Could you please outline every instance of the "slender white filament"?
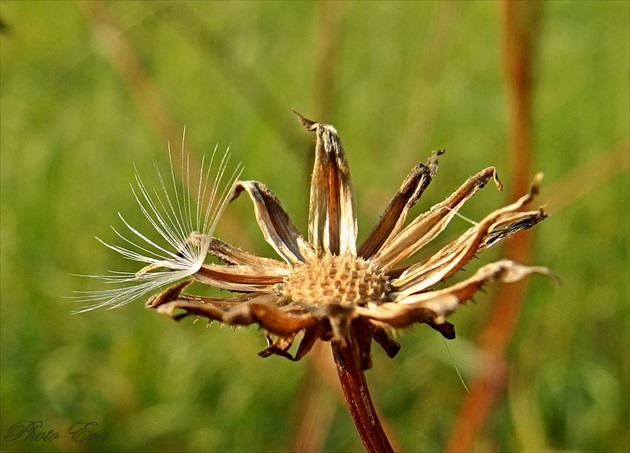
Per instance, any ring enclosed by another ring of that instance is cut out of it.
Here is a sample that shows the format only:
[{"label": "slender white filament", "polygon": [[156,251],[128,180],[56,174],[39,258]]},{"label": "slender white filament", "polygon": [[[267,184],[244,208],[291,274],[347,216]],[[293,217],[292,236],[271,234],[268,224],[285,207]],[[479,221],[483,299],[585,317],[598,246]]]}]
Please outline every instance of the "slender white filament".
[{"label": "slender white filament", "polygon": [[126,304],[162,287],[191,276],[198,271],[205,260],[214,231],[234,185],[242,170],[238,164],[228,176],[229,159],[228,150],[215,162],[217,151],[216,146],[208,163],[204,157],[201,163],[198,175],[191,175],[191,158],[182,151],[180,175],[176,175],[169,145],[169,173],[165,178],[155,162],[159,187],[149,191],[136,169],[132,192],[142,212],[153,228],[164,241],[157,242],[134,227],[118,214],[128,232],[124,234],[113,228],[117,236],[123,241],[124,245],[111,245],[97,238],[101,243],[130,260],[145,264],[137,273],[112,271],[104,275],[89,275],[116,286],[110,289],[78,292],[77,300],[86,306],[76,312],[82,312],[102,307],[115,308]]}]

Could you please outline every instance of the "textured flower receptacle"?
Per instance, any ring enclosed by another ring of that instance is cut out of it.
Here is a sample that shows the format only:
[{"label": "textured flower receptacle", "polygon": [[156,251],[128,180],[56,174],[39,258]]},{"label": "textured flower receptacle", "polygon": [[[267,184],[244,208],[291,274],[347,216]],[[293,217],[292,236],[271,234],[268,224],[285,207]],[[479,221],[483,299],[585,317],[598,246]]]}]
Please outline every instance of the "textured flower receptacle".
[{"label": "textured flower receptacle", "polygon": [[380,304],[390,300],[390,289],[386,272],[372,262],[347,254],[345,255],[326,255],[318,260],[296,266],[292,273],[286,278],[282,287],[281,293],[287,302],[300,303],[310,306],[319,306],[333,304],[348,306],[368,306],[372,304]]}]

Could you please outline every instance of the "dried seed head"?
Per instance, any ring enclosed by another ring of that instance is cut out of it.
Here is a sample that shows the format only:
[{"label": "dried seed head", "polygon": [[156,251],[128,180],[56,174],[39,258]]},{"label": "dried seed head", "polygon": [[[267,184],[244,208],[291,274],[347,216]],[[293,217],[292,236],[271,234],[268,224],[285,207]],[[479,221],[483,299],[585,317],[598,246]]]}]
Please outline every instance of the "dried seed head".
[{"label": "dried seed head", "polygon": [[369,261],[349,255],[325,255],[320,259],[297,266],[291,274],[285,278],[281,291],[285,303],[291,302],[314,306],[333,304],[365,306],[371,304],[379,304],[390,300],[390,289],[385,271],[373,263]]},{"label": "dried seed head", "polygon": [[[148,191],[139,179],[138,200],[144,213],[157,231],[170,244],[165,249],[129,225],[131,232],[141,240],[134,250],[114,245],[109,247],[147,265],[136,274],[117,274],[116,280],[133,284],[128,288],[109,290],[89,296],[88,300],[96,305],[117,306],[168,283],[176,284],[150,299],[148,306],[174,319],[194,315],[236,326],[257,324],[267,332],[268,347],[259,354],[264,357],[276,354],[296,361],[307,354],[318,340],[329,341],[342,348],[348,340],[356,346],[361,369],[370,368],[371,341],[377,342],[392,358],[401,347],[390,335],[390,329],[400,329],[418,323],[428,324],[449,339],[455,338],[454,326],[445,319],[489,280],[517,281],[532,273],[550,274],[546,268],[526,266],[505,259],[487,264],[468,278],[449,286],[437,286],[454,275],[481,251],[521,230],[530,228],[547,217],[543,210],[526,211],[522,209],[537,194],[540,177],[536,177],[531,191],[511,204],[491,213],[421,262],[400,267],[402,263],[436,238],[472,196],[493,179],[501,189],[494,167],[485,168],[462,183],[451,195],[408,223],[406,216],[429,184],[437,170],[439,151],[411,170],[361,247],[356,244],[356,212],[349,168],[340,138],[332,126],[308,120],[298,115],[302,124],[317,135],[309,204],[308,237],[302,236],[277,198],[263,183],[256,181],[238,181],[220,196],[214,189],[206,190],[206,172],[200,172],[200,190],[169,191],[170,182],[176,179],[173,170],[168,179],[159,178],[164,193]],[[256,219],[266,240],[283,260],[263,258],[212,238],[215,223],[226,202],[245,192],[253,202]],[[243,294],[224,297],[208,297],[184,294],[183,289],[192,281]],[[204,263],[206,252],[216,257],[224,264]],[[299,332],[303,334],[295,354],[289,352]],[[189,165],[182,168],[183,181],[190,184]],[[216,208],[203,208],[207,199],[214,200],[220,200]],[[225,173],[223,160],[218,174]]]}]

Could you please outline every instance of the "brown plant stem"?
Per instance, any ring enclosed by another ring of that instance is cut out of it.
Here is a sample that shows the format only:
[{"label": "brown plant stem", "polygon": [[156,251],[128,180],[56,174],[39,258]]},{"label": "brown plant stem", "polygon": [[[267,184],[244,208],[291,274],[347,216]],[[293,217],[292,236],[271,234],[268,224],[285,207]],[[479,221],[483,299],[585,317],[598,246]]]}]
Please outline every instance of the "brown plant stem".
[{"label": "brown plant stem", "polygon": [[[509,139],[508,137],[511,187],[510,199],[514,201],[529,185],[532,148],[531,116],[532,64],[540,5],[535,2],[523,2],[511,0],[504,0],[499,3],[501,26],[502,60],[507,91]],[[463,403],[446,449],[447,452],[460,452],[473,450],[475,442],[497,398],[506,386],[510,366],[505,357],[505,352],[511,340],[517,325],[527,288],[527,281],[500,285],[494,298],[493,309],[486,327],[479,336],[478,343],[485,357]],[[525,264],[529,262],[531,251],[531,235],[526,232],[521,232],[505,245],[505,258]]]},{"label": "brown plant stem", "polygon": [[368,453],[385,453],[394,451],[381,424],[373,403],[371,397],[364,373],[359,366],[356,343],[351,335],[347,340],[345,345],[333,344],[333,352],[338,374],[345,399],[351,415],[361,439]]}]

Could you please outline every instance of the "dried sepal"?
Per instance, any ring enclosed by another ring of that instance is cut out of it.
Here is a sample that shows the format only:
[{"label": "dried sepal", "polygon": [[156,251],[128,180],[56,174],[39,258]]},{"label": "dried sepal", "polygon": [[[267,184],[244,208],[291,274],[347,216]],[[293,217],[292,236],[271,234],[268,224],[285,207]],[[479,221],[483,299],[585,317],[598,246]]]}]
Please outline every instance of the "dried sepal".
[{"label": "dried sepal", "polygon": [[203,264],[201,267],[192,277],[197,281],[218,288],[231,291],[248,292],[260,290],[264,290],[269,287],[282,281],[284,276],[282,273],[273,273],[265,274],[258,272],[247,266],[232,265],[230,266],[214,264]]},{"label": "dried sepal", "polygon": [[278,308],[275,304],[272,296],[264,294],[255,296],[245,302],[228,307],[222,307],[214,303],[215,301],[210,298],[203,298],[185,295],[181,295],[175,300],[161,304],[157,307],[159,312],[177,321],[191,315],[204,317],[234,326],[247,326],[256,323],[269,332],[281,336],[292,335],[314,324],[315,320],[309,315],[293,315]]},{"label": "dried sepal", "polygon": [[264,184],[256,181],[239,181],[235,187],[232,199],[236,198],[242,191],[247,191],[254,204],[256,219],[263,233],[265,239],[288,264],[295,264],[312,260],[315,255],[312,247],[300,234],[277,198]]},{"label": "dried sepal", "polygon": [[428,160],[426,165],[420,164],[416,165],[404,180],[399,190],[389,203],[379,220],[368,236],[359,248],[358,252],[358,256],[365,258],[370,258],[376,251],[380,249],[387,240],[398,233],[403,227],[408,211],[413,207],[429,184],[437,171],[438,165],[438,156],[444,153],[444,149],[434,153]]},{"label": "dried sepal", "polygon": [[378,325],[372,321],[372,336],[374,340],[378,343],[390,358],[392,358],[396,356],[401,348],[401,345],[395,340],[391,336],[389,332],[393,330],[390,326],[387,330],[387,328],[382,327]]},{"label": "dried sepal", "polygon": [[155,308],[165,303],[178,299],[183,290],[194,281],[190,279],[178,283],[168,288],[153,296],[147,301],[146,306],[148,308]]},{"label": "dried sepal", "polygon": [[357,229],[354,196],[348,163],[343,147],[336,130],[333,126],[312,121],[295,112],[300,122],[307,130],[316,132],[315,158],[311,186],[309,213],[309,241],[315,248],[319,256],[326,254],[338,255],[347,253],[356,254],[356,241]]},{"label": "dried sepal", "polygon": [[[425,290],[451,276],[465,265],[473,256],[479,252],[486,238],[504,224],[512,224],[514,220],[523,223],[524,219],[538,218],[541,214],[538,210],[528,214],[519,212],[522,207],[530,202],[538,190],[539,178],[536,178],[529,193],[513,203],[490,214],[455,240],[445,246],[425,261],[411,266],[398,278],[391,283],[402,297]],[[495,241],[510,235],[506,234],[501,237],[495,235]]]},{"label": "dried sepal", "polygon": [[232,246],[214,237],[210,243],[208,253],[218,258],[226,264],[245,266],[252,271],[267,275],[286,275],[291,272],[291,268],[287,264],[274,259],[259,256]]},{"label": "dried sepal", "polygon": [[298,360],[292,356],[289,351],[293,343],[295,337],[295,333],[288,336],[283,337],[275,338],[268,333],[264,334],[268,344],[268,347],[258,353],[259,356],[264,358],[269,357],[273,355],[277,355],[288,359],[294,361]]},{"label": "dried sepal", "polygon": [[299,344],[297,352],[293,356],[289,351],[293,344],[297,334],[295,333],[281,337],[274,337],[266,333],[266,338],[269,346],[257,354],[262,357],[268,357],[274,355],[278,355],[289,359],[293,361],[298,361],[306,355],[312,348],[319,339],[326,340],[326,336],[325,329],[321,323],[316,323],[304,329],[302,338]]},{"label": "dried sepal", "polygon": [[392,237],[371,257],[374,262],[386,269],[390,269],[422,248],[442,232],[464,203],[492,179],[500,190],[502,186],[499,180],[494,167],[489,167],[470,178],[463,184],[450,196],[444,201],[435,205],[427,212],[419,216],[398,234]]}]

